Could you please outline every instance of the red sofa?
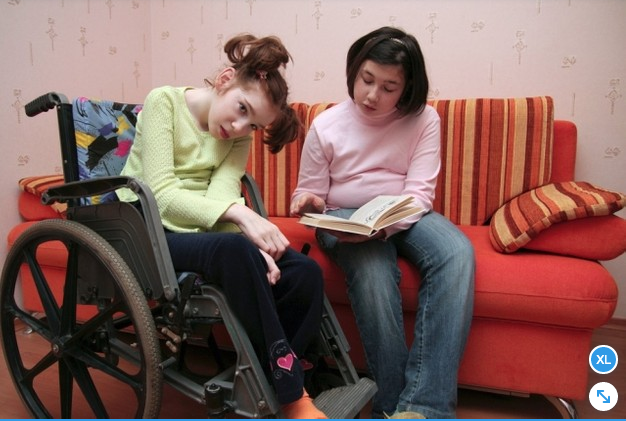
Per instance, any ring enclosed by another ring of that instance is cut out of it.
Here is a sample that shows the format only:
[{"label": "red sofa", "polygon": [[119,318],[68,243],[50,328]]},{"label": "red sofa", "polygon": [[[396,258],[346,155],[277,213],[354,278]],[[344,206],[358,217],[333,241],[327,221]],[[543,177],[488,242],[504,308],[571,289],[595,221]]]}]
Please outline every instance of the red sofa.
[{"label": "red sofa", "polygon": [[[592,332],[612,318],[619,292],[611,275],[597,260],[614,258],[626,251],[626,220],[610,214],[626,203],[622,194],[618,204],[592,218],[581,213],[567,221],[565,216],[553,217],[552,225],[533,235],[533,239],[514,253],[497,251],[490,238],[495,228],[490,225],[492,215],[511,201],[537,186],[574,180],[577,134],[575,125],[568,121],[554,121],[551,98],[531,98],[447,100],[431,101],[442,117],[442,169],[439,177],[435,209],[451,219],[469,238],[474,246],[477,260],[474,315],[470,335],[460,370],[459,381],[462,386],[518,394],[538,394],[570,400],[586,399],[588,360]],[[307,243],[311,245],[310,254],[323,268],[326,291],[351,346],[351,357],[358,368],[365,370],[364,354],[346,292],[343,272],[317,246],[313,230],[302,225],[288,215],[290,196],[296,186],[299,161],[304,139],[299,139],[276,156],[271,155],[256,141],[248,168],[260,186],[271,220],[281,228],[297,250]],[[398,259],[402,275],[401,284],[407,341],[411,340],[420,277],[418,270],[403,259]],[[313,118],[332,104],[301,104],[293,104],[307,130]],[[545,144],[531,146],[529,139],[533,131],[543,133]],[[527,180],[512,187],[515,171]],[[526,148],[512,145],[527,142]],[[539,156],[545,152],[545,163]]]},{"label": "red sofa", "polygon": [[[611,214],[626,204],[626,197],[616,192],[591,191],[587,196],[575,197],[573,209],[560,209],[565,205],[545,199],[537,210],[537,197],[551,199],[550,185],[562,193],[574,177],[577,135],[575,125],[568,121],[554,121],[552,100],[548,97],[529,98],[437,100],[431,102],[441,116],[442,134],[442,167],[434,205],[436,210],[451,219],[468,236],[475,248],[477,262],[474,317],[459,376],[460,386],[519,394],[539,394],[566,400],[586,399],[588,360],[592,331],[611,319],[617,302],[618,292],[615,281],[598,260],[610,260],[626,251],[626,220]],[[261,134],[257,132],[248,169],[259,185],[270,219],[280,227],[297,250],[308,243],[311,247],[309,255],[319,262],[324,272],[326,291],[352,349],[351,356],[358,369],[366,370],[362,346],[347,296],[342,272],[317,246],[313,231],[288,215],[290,196],[297,183],[298,166],[304,137],[298,139],[276,155],[271,155],[260,141]],[[51,209],[39,204],[37,197],[45,188],[59,182],[59,177],[22,179],[19,209],[25,221],[14,228],[8,235],[8,246],[34,220],[62,216],[62,208]],[[420,277],[417,269],[400,258],[401,283],[407,340],[411,340]],[[307,129],[315,116],[333,104],[293,103],[294,107]],[[63,257],[51,249],[46,270],[64,276]],[[33,294],[26,281],[24,289],[26,303]],[[29,307],[37,312],[38,302]]]}]

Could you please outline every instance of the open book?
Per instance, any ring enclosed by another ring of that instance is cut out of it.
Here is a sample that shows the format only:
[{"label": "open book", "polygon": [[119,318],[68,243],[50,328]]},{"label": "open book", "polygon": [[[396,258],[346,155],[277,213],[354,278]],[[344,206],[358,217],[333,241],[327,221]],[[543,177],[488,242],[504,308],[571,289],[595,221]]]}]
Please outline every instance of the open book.
[{"label": "open book", "polygon": [[306,225],[322,228],[369,236],[373,235],[380,230],[410,216],[426,212],[426,210],[414,204],[412,196],[408,195],[395,196],[381,195],[371,200],[362,206],[348,219],[338,217],[324,214],[306,213],[300,218],[299,222]]}]

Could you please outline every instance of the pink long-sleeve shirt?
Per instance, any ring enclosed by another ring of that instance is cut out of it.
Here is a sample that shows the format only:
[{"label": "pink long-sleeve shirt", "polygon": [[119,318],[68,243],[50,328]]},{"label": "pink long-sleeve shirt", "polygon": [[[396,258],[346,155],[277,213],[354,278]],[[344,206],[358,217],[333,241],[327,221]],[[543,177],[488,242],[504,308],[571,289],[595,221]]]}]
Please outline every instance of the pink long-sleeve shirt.
[{"label": "pink long-sleeve shirt", "polygon": [[[325,199],[327,209],[357,208],[380,194],[390,195],[411,194],[418,205],[428,210],[432,209],[437,176],[440,169],[440,119],[434,107],[426,106],[421,114],[399,117],[395,110],[387,115],[373,118],[362,113],[351,100],[346,100],[325,111],[314,120],[308,133],[303,148],[299,173],[298,185],[292,196],[292,200],[306,191]],[[401,221],[386,229],[387,237],[408,228],[421,217],[415,216]]]}]

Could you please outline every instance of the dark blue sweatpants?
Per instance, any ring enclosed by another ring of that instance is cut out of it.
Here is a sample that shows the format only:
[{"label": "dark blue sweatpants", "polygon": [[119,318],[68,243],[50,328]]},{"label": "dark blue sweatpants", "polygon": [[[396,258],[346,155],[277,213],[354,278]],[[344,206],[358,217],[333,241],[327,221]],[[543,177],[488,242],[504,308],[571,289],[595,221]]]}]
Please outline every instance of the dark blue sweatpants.
[{"label": "dark blue sweatpants", "polygon": [[256,246],[241,234],[221,233],[178,233],[165,232],[175,271],[192,271],[201,275],[208,281],[221,286],[232,310],[244,327],[276,391],[280,404],[292,402],[302,395],[304,375],[298,357],[302,357],[307,347],[319,332],[323,300],[323,283],[321,270],[315,261],[290,248],[277,263],[281,273],[280,280],[273,287],[267,280],[267,265],[264,258]]}]

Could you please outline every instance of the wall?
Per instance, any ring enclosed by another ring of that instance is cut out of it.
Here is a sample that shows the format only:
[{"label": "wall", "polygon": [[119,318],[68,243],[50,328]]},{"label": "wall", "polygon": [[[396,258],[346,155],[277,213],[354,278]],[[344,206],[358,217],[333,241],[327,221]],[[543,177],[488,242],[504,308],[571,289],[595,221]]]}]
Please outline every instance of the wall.
[{"label": "wall", "polygon": [[[1,239],[18,220],[13,199],[17,195],[16,180],[27,175],[60,172],[55,121],[50,115],[26,120],[22,106],[31,99],[52,89],[72,97],[79,95],[104,97],[128,101],[141,101],[151,87],[165,84],[198,86],[224,65],[223,43],[237,32],[280,35],[294,57],[294,65],[287,69],[294,101],[339,101],[346,97],[344,74],[345,56],[348,46],[359,36],[379,26],[394,25],[412,32],[419,40],[427,60],[433,98],[551,95],[555,99],[556,118],[574,120],[579,130],[577,178],[626,192],[626,99],[622,97],[626,83],[626,2],[619,0],[516,0],[498,1],[476,0],[316,0],[298,1],[276,0],[160,0],[150,2],[146,0],[1,0],[0,19],[2,65],[0,69],[0,122],[10,136],[3,141],[1,189],[5,196],[0,209],[5,216],[0,223]],[[626,290],[626,255],[605,264],[617,280],[621,290]],[[615,317],[626,318],[626,298],[621,297]]]}]

